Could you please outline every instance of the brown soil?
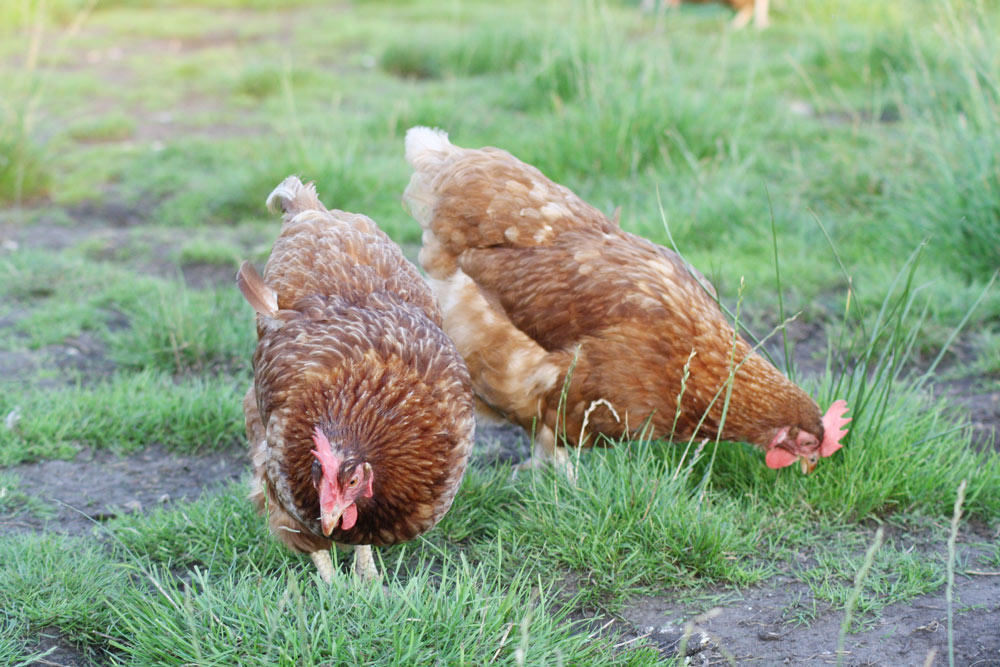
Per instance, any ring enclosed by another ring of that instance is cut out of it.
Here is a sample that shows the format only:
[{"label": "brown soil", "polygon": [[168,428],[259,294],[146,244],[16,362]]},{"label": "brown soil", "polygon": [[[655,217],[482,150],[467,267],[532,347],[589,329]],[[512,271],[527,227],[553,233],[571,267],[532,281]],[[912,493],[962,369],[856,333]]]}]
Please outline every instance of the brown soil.
[{"label": "brown soil", "polygon": [[[728,595],[724,601],[699,614],[665,596],[641,599],[622,615],[628,622],[665,650],[674,653],[687,632],[687,653],[695,653],[692,664],[725,664],[730,656],[739,664],[827,665],[836,663],[837,640],[844,617],[843,611],[821,608],[818,617],[805,624],[796,624],[790,617],[798,606],[812,606],[808,587],[791,577],[777,577],[764,586]],[[847,635],[843,665],[921,666],[933,651],[938,658],[933,664],[947,664],[947,608],[943,591],[886,607],[872,629]],[[956,576],[954,629],[955,665],[1000,666],[1000,572],[989,575],[960,575]]]},{"label": "brown soil", "polygon": [[17,475],[20,481],[19,489],[41,500],[48,510],[42,517],[24,513],[0,519],[0,533],[46,531],[80,534],[89,533],[98,524],[122,514],[148,511],[157,506],[195,498],[241,476],[248,469],[244,450],[227,450],[207,455],[190,456],[168,452],[161,445],[153,444],[137,454],[122,456],[103,450],[84,450],[72,461],[53,460],[15,466],[7,469]]}]

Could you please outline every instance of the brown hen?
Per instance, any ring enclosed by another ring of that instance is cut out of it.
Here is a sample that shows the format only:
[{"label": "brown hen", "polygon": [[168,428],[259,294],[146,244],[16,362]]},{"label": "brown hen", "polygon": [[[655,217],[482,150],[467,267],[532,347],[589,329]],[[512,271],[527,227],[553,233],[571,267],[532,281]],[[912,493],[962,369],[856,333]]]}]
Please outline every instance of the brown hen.
[{"label": "brown hen", "polygon": [[[452,145],[443,131],[417,127],[406,134],[406,157],[415,170],[403,199],[424,230],[420,259],[444,311],[444,326],[467,362],[475,393],[483,403],[536,435],[533,464],[550,458],[573,475],[562,443],[593,445],[595,433],[614,438],[637,436],[648,423],[647,435],[680,439],[708,437],[750,442],[767,451],[767,465],[780,468],[800,460],[807,471],[838,448],[846,405],[839,400],[824,418],[816,402],[737,336],[713,297],[707,282],[675,253],[620,229],[615,221],[499,148],[463,149]],[[728,379],[736,368],[724,424],[723,413]]]},{"label": "brown hen", "polygon": [[332,577],[331,544],[356,545],[355,572],[368,579],[377,575],[370,546],[405,542],[433,527],[449,508],[462,479],[473,440],[474,420],[469,375],[460,354],[441,329],[442,317],[435,299],[417,270],[403,256],[398,247],[366,216],[324,209],[313,188],[290,176],[268,197],[268,208],[284,210],[284,223],[261,278],[247,262],[237,278],[241,291],[257,312],[258,344],[253,359],[254,381],[243,402],[254,471],[252,498],[259,510],[267,512],[272,533],[293,550],[310,553],[324,581]]}]

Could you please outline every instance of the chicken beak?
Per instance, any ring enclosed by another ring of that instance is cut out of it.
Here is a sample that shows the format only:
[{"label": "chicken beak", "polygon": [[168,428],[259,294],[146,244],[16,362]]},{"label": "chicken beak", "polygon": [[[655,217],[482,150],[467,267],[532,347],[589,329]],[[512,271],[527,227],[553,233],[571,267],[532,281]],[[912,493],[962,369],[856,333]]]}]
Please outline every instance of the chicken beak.
[{"label": "chicken beak", "polygon": [[324,536],[329,536],[335,528],[339,525],[344,508],[337,508],[331,512],[321,512],[320,521],[321,519],[321,528]]},{"label": "chicken beak", "polygon": [[799,460],[801,468],[803,474],[808,474],[814,471],[817,465],[817,461],[809,459],[805,457],[800,457]]}]

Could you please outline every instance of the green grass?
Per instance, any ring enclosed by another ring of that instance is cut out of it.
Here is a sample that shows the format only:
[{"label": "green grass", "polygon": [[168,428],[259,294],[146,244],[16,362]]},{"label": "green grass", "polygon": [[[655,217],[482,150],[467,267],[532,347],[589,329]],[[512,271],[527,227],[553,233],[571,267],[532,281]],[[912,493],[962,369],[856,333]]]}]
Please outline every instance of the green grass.
[{"label": "green grass", "polygon": [[69,127],[68,134],[74,140],[84,142],[117,141],[128,139],[133,136],[136,126],[136,122],[131,116],[121,113],[112,113],[95,118],[78,121]]},{"label": "green grass", "polygon": [[109,356],[124,367],[135,369],[159,369],[176,374],[216,374],[223,370],[238,371],[249,369],[255,338],[252,311],[237,290],[230,286],[207,290],[193,290],[175,282],[161,285],[123,311],[128,320],[128,328],[111,335]]},{"label": "green grass", "polygon": [[[800,311],[788,334],[811,333],[805,349],[830,357],[827,370],[798,378],[823,406],[845,397],[854,419],[846,446],[809,476],[765,468],[760,451],[737,443],[709,443],[692,464],[681,447],[658,442],[623,443],[581,456],[576,486],[551,473],[511,477],[507,467],[472,465],[452,510],[434,531],[406,546],[377,550],[389,594],[351,582],[346,558],[332,587],[318,587],[310,560],[279,547],[246,500],[243,482],[198,499],[111,521],[98,539],[33,536],[0,538],[0,664],[26,662],[40,630],[51,627],[85,654],[118,664],[670,664],[643,640],[616,647],[621,638],[577,621],[597,612],[614,614],[644,594],[689,599],[764,583],[779,571],[806,584],[809,593],[787,618],[807,623],[823,612],[850,616],[850,632],[871,627],[887,604],[941,592],[943,532],[959,483],[966,478],[965,517],[989,525],[1000,515],[1000,456],[974,448],[964,416],[931,386],[938,379],[974,379],[976,388],[995,388],[1000,370],[1000,290],[989,284],[1000,262],[1000,59],[1000,13],[990,2],[805,0],[774,7],[774,27],[763,33],[726,31],[729,11],[719,5],[688,6],[659,18],[640,14],[633,3],[596,0],[506,3],[399,0],[332,6],[308,0],[103,1],[77,26],[85,0],[27,0],[0,8],[0,162],[0,221],[21,247],[0,250],[0,360],[31,369],[1,381],[0,417],[20,408],[20,422],[0,429],[0,513],[40,514],[47,508],[6,467],[20,462],[73,457],[85,447],[130,452],[156,442],[183,453],[244,444],[241,409],[254,339],[252,312],[229,280],[199,289],[184,284],[184,272],[263,261],[281,224],[262,205],[271,189],[290,173],[315,182],[326,206],[367,213],[399,244],[419,244],[421,231],[398,203],[410,175],[401,152],[404,132],[415,124],[444,127],[457,145],[497,145],[536,165],[608,214],[622,206],[621,226],[667,246],[672,241],[718,288],[726,305],[738,297],[758,333]],[[867,576],[855,583],[876,522],[917,527],[934,548],[911,551],[893,536],[873,554]],[[78,371],[55,352],[80,340],[97,343]],[[996,570],[1000,552],[987,550],[982,566]]]},{"label": "green grass", "polygon": [[19,405],[23,415],[15,428],[0,430],[0,464],[5,466],[41,458],[71,458],[85,445],[110,448],[124,453],[156,442],[181,451],[197,452],[234,444],[242,433],[242,397],[246,390],[245,381],[224,377],[199,377],[176,382],[169,376],[149,370],[135,373],[118,375],[88,386],[77,385],[59,388],[34,387],[19,396],[7,393],[0,397],[0,411],[5,415]]},{"label": "green grass", "polygon": [[[888,605],[907,601],[917,596],[935,591],[944,583],[944,563],[937,559],[888,545],[883,545],[875,553],[871,568],[864,579],[854,610],[855,617],[851,629],[855,631],[873,626],[877,622],[879,612]],[[858,552],[859,543],[848,536],[848,541],[842,542],[837,548],[819,553],[817,566],[800,572],[799,577],[808,584],[814,599],[831,604],[837,610],[844,609],[848,604],[856,574],[864,557],[864,551]],[[845,544],[851,544],[852,550],[844,549]]]},{"label": "green grass", "polygon": [[0,511],[3,515],[13,517],[24,514],[28,514],[41,518],[49,518],[52,514],[52,508],[38,497],[21,489],[20,479],[16,474],[0,471]]},{"label": "green grass", "polygon": [[48,166],[49,154],[37,139],[33,137],[22,114],[6,110],[0,103],[0,203],[29,201],[48,193],[51,181],[51,173]]},{"label": "green grass", "polygon": [[128,552],[114,560],[84,541],[67,538],[23,536],[0,543],[4,562],[15,564],[0,572],[0,603],[12,613],[11,625],[58,626],[69,641],[81,640],[92,650],[113,652],[131,664],[316,664],[324,663],[401,665],[440,660],[448,664],[549,664],[557,660],[587,665],[657,665],[656,653],[649,648],[614,649],[612,636],[593,638],[566,617],[565,605],[554,602],[554,586],[525,565],[512,580],[501,574],[502,551],[475,565],[456,557],[432,563],[426,556],[413,563],[411,577],[389,580],[385,591],[379,586],[359,588],[349,573],[340,574],[330,586],[323,585],[311,571],[263,576],[254,568],[234,568],[216,577],[196,568],[182,581],[165,568]]},{"label": "green grass", "polygon": [[647,592],[673,586],[686,586],[702,581],[721,581],[743,586],[761,581],[772,572],[766,564],[748,560],[760,536],[758,521],[741,526],[749,511],[754,516],[754,509],[725,494],[701,499],[684,472],[673,478],[674,471],[656,459],[657,449],[633,443],[612,453],[598,450],[588,456],[574,489],[561,476],[551,475],[518,486],[520,501],[511,508],[504,527],[510,532],[523,531],[523,539],[535,557],[554,568],[568,568],[586,577],[585,594],[590,602],[622,603],[631,592]]},{"label": "green grass", "polygon": [[180,265],[197,264],[207,264],[233,268],[234,274],[241,263],[242,250],[225,241],[202,239],[196,239],[184,244],[177,253],[177,260]]},{"label": "green grass", "polygon": [[20,637],[24,632],[24,627],[5,616],[0,616],[0,659],[6,664],[21,667],[32,662],[34,658],[29,658],[25,653]]}]

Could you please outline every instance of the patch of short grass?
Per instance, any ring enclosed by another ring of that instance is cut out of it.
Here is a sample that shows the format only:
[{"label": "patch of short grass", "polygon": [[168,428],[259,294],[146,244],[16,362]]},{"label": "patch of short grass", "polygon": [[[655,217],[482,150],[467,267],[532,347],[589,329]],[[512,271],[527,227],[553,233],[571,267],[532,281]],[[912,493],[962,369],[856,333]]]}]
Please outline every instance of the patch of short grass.
[{"label": "patch of short grass", "polygon": [[26,514],[41,518],[48,518],[54,515],[54,511],[49,503],[45,503],[37,497],[25,492],[21,488],[20,479],[16,474],[0,470],[0,513],[10,517]]},{"label": "patch of short grass", "polygon": [[301,70],[287,70],[268,64],[252,64],[247,66],[241,71],[232,85],[235,92],[256,101],[275,95],[280,95],[285,86],[301,86],[308,85],[310,78],[309,73]]},{"label": "patch of short grass", "polygon": [[[6,291],[9,297],[28,308],[12,327],[29,349],[62,342],[89,331],[108,341],[108,356],[125,368],[166,370],[174,374],[236,372],[248,369],[255,339],[251,309],[245,303],[235,286],[201,290],[189,288],[181,281],[142,276],[106,262],[82,259],[73,254],[30,251],[16,254],[0,265],[0,277],[7,278]],[[240,251],[224,244],[194,243],[181,247],[180,258],[236,263]],[[137,246],[128,246],[122,253],[132,253]],[[80,248],[85,256],[92,246]]]},{"label": "patch of short grass", "polygon": [[100,546],[90,541],[56,534],[38,535],[14,535],[0,541],[0,605],[9,618],[33,631],[48,627],[56,627],[71,641],[78,641],[107,630],[113,618],[108,609],[109,602],[121,594],[126,582],[126,572],[122,568],[114,567]]},{"label": "patch of short grass", "polygon": [[138,369],[157,369],[176,374],[216,374],[222,372],[242,372],[249,369],[256,338],[251,310],[235,286],[201,290],[191,289],[178,282],[161,283],[143,297],[122,308],[129,326],[111,335],[109,356],[124,367]]},{"label": "patch of short grass", "polygon": [[228,241],[204,239],[193,239],[183,244],[178,251],[176,256],[179,264],[207,264],[233,268],[237,269],[242,261],[243,251]]},{"label": "patch of short grass", "polygon": [[34,662],[38,656],[29,656],[26,652],[22,637],[26,634],[24,626],[3,614],[0,617],[0,663],[14,667],[24,667]]},{"label": "patch of short grass", "polygon": [[397,76],[421,79],[448,76],[474,76],[507,72],[535,61],[542,43],[541,35],[528,34],[523,25],[515,26],[504,23],[506,17],[500,16],[500,24],[482,25],[466,32],[456,39],[447,33],[433,37],[423,33],[412,40],[392,43],[385,47],[378,62],[384,70]]},{"label": "patch of short grass", "polygon": [[48,191],[52,181],[52,175],[49,169],[49,155],[43,146],[33,134],[22,112],[7,111],[0,105],[0,203],[19,203],[45,195]]},{"label": "patch of short grass", "polygon": [[[884,544],[875,554],[874,560],[862,587],[856,604],[851,631],[859,631],[871,627],[877,620],[879,613],[884,607],[909,600],[919,595],[930,593],[940,588],[944,582],[944,563],[939,559],[899,548],[892,544]],[[864,557],[863,542],[842,535],[834,541],[839,547],[822,551],[816,555],[817,566],[798,572],[796,576],[807,583],[815,600],[831,603],[836,610],[843,610],[854,586],[854,579]],[[850,550],[842,548],[850,543],[854,548]]]},{"label": "patch of short grass", "polygon": [[84,445],[128,452],[157,441],[169,448],[193,452],[229,445],[243,437],[242,398],[246,390],[245,381],[219,377],[200,377],[174,381],[169,375],[144,370],[135,374],[120,374],[88,386],[72,386],[56,388],[30,388],[20,394],[8,392],[0,395],[0,413],[5,414],[19,405],[23,414],[15,429],[0,431],[0,466],[47,458],[72,458]]},{"label": "patch of short grass", "polygon": [[68,129],[69,137],[74,140],[84,142],[119,141],[132,137],[136,129],[136,121],[132,116],[121,112],[103,114],[98,117],[80,120],[72,124]]},{"label": "patch of short grass", "polygon": [[[584,620],[570,620],[576,597],[566,597],[547,569],[543,572],[526,560],[513,561],[500,543],[484,546],[474,565],[461,555],[414,545],[376,552],[390,554],[382,563],[386,588],[359,583],[348,569],[338,571],[331,586],[321,583],[308,559],[291,554],[266,534],[265,520],[254,513],[240,484],[216,494],[142,517],[120,517],[107,526],[115,546],[112,557],[92,546],[83,549],[76,569],[60,561],[82,550],[67,538],[26,538],[4,546],[0,554],[18,559],[19,569],[0,574],[4,586],[0,601],[22,611],[16,620],[29,626],[52,625],[94,652],[112,651],[123,664],[318,664],[323,663],[400,665],[442,660],[448,664],[517,664],[646,665],[665,664],[656,651],[639,643],[617,648],[614,634],[594,636]],[[39,595],[37,578],[49,576],[50,569],[64,574],[58,590]],[[102,590],[96,597],[82,582]]]},{"label": "patch of short grass", "polygon": [[0,262],[0,293],[29,311],[14,324],[14,330],[23,336],[28,347],[35,348],[60,342],[85,332],[107,333],[109,320],[114,319],[117,311],[147,293],[155,284],[154,280],[127,272],[105,263],[85,260],[70,253],[25,250],[10,255]]},{"label": "patch of short grass", "polygon": [[312,565],[308,558],[292,554],[269,535],[266,518],[258,514],[248,499],[249,485],[245,480],[229,484],[218,492],[207,493],[197,500],[176,507],[160,508],[143,515],[122,515],[107,524],[107,528],[115,537],[115,543],[121,550],[120,557],[140,557],[169,568],[198,569],[216,575],[247,571],[262,577],[272,577],[292,568],[309,572]]},{"label": "patch of short grass", "polygon": [[150,577],[159,580],[159,596],[131,589],[111,605],[118,617],[112,647],[129,657],[127,664],[297,664],[398,665],[428,663],[459,664],[511,664],[650,665],[658,663],[655,651],[645,648],[614,650],[610,639],[591,639],[579,623],[572,623],[552,600],[550,586],[528,577],[503,580],[487,565],[456,561],[443,563],[433,576],[427,561],[404,583],[391,582],[387,593],[379,586],[360,586],[349,573],[338,574],[330,586],[322,586],[315,575],[262,578],[246,571],[216,579],[196,570],[185,585],[164,570],[156,569]]},{"label": "patch of short grass", "polygon": [[631,593],[663,586],[686,586],[710,581],[744,585],[760,581],[768,576],[769,567],[747,560],[756,549],[756,522],[747,520],[749,508],[732,499],[717,495],[702,496],[692,487],[687,472],[668,469],[649,443],[633,443],[613,450],[595,450],[587,455],[575,489],[558,474],[535,475],[517,485],[521,500],[513,506],[504,524],[507,531],[522,533],[534,557],[553,566],[578,572],[586,581],[585,591],[590,600],[613,605]]}]

